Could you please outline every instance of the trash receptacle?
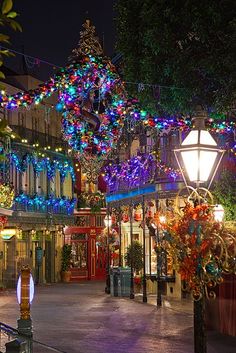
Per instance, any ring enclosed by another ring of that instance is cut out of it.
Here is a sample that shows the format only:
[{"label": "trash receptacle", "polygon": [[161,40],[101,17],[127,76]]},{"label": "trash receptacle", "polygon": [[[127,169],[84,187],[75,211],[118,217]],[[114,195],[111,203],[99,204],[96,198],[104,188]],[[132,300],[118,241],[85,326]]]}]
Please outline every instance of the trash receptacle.
[{"label": "trash receptacle", "polygon": [[119,278],[120,272],[118,267],[114,267],[110,269],[110,292],[111,296],[113,296],[117,297],[119,295],[118,290],[119,282]]},{"label": "trash receptacle", "polygon": [[124,268],[120,267],[119,270],[120,275],[119,278],[120,284],[118,287],[119,292],[118,295],[122,297],[129,297],[130,293],[130,289],[131,273],[131,269],[129,268]]}]

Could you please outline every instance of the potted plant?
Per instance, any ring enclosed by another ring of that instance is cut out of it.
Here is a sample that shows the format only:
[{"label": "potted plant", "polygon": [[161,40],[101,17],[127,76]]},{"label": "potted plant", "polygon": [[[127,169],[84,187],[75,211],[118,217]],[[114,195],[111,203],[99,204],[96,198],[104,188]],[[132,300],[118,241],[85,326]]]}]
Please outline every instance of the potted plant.
[{"label": "potted plant", "polygon": [[61,276],[62,282],[68,282],[70,281],[71,273],[70,269],[71,259],[72,259],[71,254],[72,246],[68,244],[64,244],[62,249],[61,260]]},{"label": "potted plant", "polygon": [[127,248],[127,253],[126,251],[125,258],[126,263],[130,268],[131,264],[131,258],[133,259],[132,266],[133,264],[134,276],[134,280],[135,290],[136,292],[140,292],[142,280],[141,276],[139,274],[140,270],[142,270],[143,266],[143,248],[141,243],[137,241],[135,241],[134,240],[132,248],[131,245]]},{"label": "potted plant", "polygon": [[135,273],[138,274],[139,272],[143,267],[143,248],[141,243],[137,241],[133,241],[133,245],[131,248],[131,245],[128,246],[127,251],[125,255],[125,259],[126,263],[130,268],[131,265],[131,257],[133,260],[133,268]]}]

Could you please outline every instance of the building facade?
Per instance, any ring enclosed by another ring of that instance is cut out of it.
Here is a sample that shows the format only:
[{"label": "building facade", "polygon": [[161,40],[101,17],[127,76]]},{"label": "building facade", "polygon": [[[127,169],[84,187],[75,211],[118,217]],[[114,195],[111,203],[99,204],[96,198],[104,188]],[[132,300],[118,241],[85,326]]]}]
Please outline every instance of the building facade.
[{"label": "building facade", "polygon": [[[1,209],[1,215],[8,217],[1,232],[0,241],[0,282],[2,287],[14,287],[21,267],[26,264],[30,265],[36,283],[52,283],[60,280],[60,254],[64,239],[63,230],[66,225],[75,224],[73,215],[75,203],[74,194],[74,186],[75,176],[73,162],[68,153],[67,147],[62,141],[60,129],[60,117],[53,107],[56,99],[52,97],[42,105],[35,105],[30,108],[21,108],[14,111],[2,109],[0,113],[0,119],[7,123],[10,136],[2,139],[4,159],[1,163],[1,185],[8,185],[14,192],[14,203],[10,210]],[[10,71],[5,84],[5,88],[9,95],[24,90],[34,89],[42,82],[29,75],[18,75]]]},{"label": "building facade", "polygon": [[[163,252],[160,257],[158,248],[164,236],[164,223],[173,217],[175,209],[182,207],[187,199],[188,194],[183,181],[175,159],[173,150],[179,147],[186,135],[188,129],[171,129],[158,131],[138,124],[126,128],[127,133],[120,142],[119,153],[106,167],[106,178],[108,185],[108,191],[106,199],[109,212],[117,214],[121,244],[120,259],[121,264],[125,265],[125,255],[128,247],[132,242],[137,240],[142,244],[145,254],[144,260],[146,273],[148,292],[156,291],[157,283],[153,284],[159,276],[162,293],[171,297],[181,298],[187,294],[183,289],[185,283],[181,283],[180,276],[174,271],[171,259]],[[234,133],[217,134],[213,132],[219,146],[223,147],[233,145]],[[224,168],[228,168],[232,160],[232,154],[229,148],[225,154],[218,176]]]},{"label": "building facade", "polygon": [[[107,172],[108,192],[106,198],[108,211],[116,214],[117,223],[119,228],[120,242],[120,265],[125,266],[126,264],[125,257],[128,247],[132,242],[137,241],[142,245],[145,252],[145,273],[148,293],[152,294],[156,293],[158,288],[156,280],[160,265],[158,262],[157,245],[157,234],[161,237],[163,234],[161,224],[158,230],[152,226],[155,220],[172,214],[176,196],[183,183],[180,178],[177,168],[169,167],[171,165],[175,165],[171,151],[173,144],[169,144],[169,138],[162,136],[160,143],[161,145],[160,150],[155,150],[155,143],[154,139],[146,139],[141,134],[141,138],[135,139],[131,144],[128,151],[123,151],[123,155],[118,163],[107,167]],[[180,276],[174,271],[171,259],[163,252],[159,286],[161,286],[162,293],[172,297],[181,298],[182,294]],[[124,177],[125,169],[131,176]],[[172,140],[176,141],[176,136],[172,136]],[[123,176],[119,178],[119,173]]]},{"label": "building facade", "polygon": [[92,280],[95,279],[104,279],[106,275],[106,270],[108,258],[106,242],[106,238],[104,232],[105,225],[104,220],[106,213],[105,194],[106,186],[100,171],[100,165],[92,160],[75,162],[76,181],[75,186],[77,197],[77,207],[74,213],[75,221],[75,225],[70,227],[65,227],[65,243],[72,245],[71,281],[78,281],[82,279]]}]

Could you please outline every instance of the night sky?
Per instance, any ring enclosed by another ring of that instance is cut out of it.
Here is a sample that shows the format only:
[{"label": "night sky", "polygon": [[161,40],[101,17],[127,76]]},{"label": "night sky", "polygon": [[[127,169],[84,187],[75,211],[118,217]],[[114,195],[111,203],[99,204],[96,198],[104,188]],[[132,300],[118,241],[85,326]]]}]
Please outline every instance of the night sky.
[{"label": "night sky", "polygon": [[[23,26],[23,33],[16,33],[12,31],[8,31],[11,39],[11,49],[21,52],[24,50],[25,54],[44,60],[59,66],[64,66],[73,48],[76,47],[79,40],[79,33],[86,18],[89,18],[96,27],[97,34],[101,40],[104,36],[105,53],[111,57],[114,52],[115,33],[114,26],[114,12],[113,7],[116,0],[39,0],[35,1],[29,0],[14,0],[14,10],[21,15],[17,17],[18,22]],[[34,66],[28,71],[45,80],[53,72],[51,66],[40,63],[39,65],[32,65]],[[22,68],[22,57],[18,55],[7,62],[8,66],[17,70]],[[29,68],[31,65],[30,60],[27,60]]]}]

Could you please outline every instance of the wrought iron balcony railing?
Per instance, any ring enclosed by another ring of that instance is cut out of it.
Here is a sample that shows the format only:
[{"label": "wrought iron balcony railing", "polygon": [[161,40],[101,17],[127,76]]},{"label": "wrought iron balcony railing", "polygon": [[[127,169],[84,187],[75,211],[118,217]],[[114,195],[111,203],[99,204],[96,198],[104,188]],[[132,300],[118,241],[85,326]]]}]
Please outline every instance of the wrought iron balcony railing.
[{"label": "wrought iron balcony railing", "polygon": [[122,162],[117,164],[116,163],[112,164],[112,163],[105,167],[105,179],[107,183],[108,187],[108,194],[119,192],[126,192],[130,190],[140,188],[146,185],[152,184],[156,184],[162,182],[172,182],[178,180],[180,175],[180,171],[170,166],[174,163],[168,164],[168,165],[163,162],[157,157],[151,154],[140,153],[136,156],[132,157],[127,161]]}]

